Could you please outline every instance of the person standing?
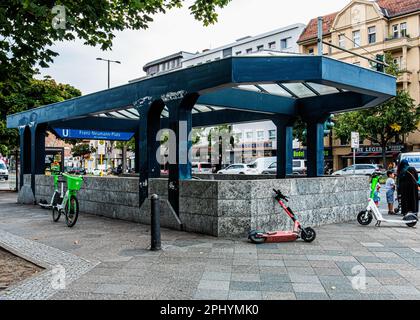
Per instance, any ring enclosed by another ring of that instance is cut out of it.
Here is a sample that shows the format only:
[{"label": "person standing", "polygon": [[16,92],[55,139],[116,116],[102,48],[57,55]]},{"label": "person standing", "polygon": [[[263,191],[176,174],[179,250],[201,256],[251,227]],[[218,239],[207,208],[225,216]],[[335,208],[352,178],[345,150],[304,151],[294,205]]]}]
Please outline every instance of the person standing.
[{"label": "person standing", "polygon": [[394,194],[396,187],[394,178],[395,176],[393,171],[389,170],[387,173],[388,178],[385,185],[387,203],[388,205],[388,214],[392,215],[395,214],[394,209],[394,200],[395,202]]},{"label": "person standing", "polygon": [[410,212],[411,212],[417,215],[418,211],[418,185],[417,183],[419,178],[416,169],[410,166],[407,160],[403,159],[399,164],[397,174],[397,179],[398,193],[401,199],[401,214],[405,215]]}]

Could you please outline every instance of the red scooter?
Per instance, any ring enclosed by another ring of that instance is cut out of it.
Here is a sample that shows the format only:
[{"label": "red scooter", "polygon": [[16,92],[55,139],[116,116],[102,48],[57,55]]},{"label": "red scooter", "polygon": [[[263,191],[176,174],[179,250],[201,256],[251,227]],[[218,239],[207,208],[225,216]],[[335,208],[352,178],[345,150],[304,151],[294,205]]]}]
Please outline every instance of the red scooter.
[{"label": "red scooter", "polygon": [[297,219],[295,215],[291,209],[284,204],[283,200],[287,202],[289,198],[283,195],[280,190],[272,189],[276,194],[275,198],[289,217],[291,218],[294,223],[293,231],[281,231],[267,232],[258,230],[254,230],[250,232],[248,237],[253,243],[257,244],[266,243],[291,242],[296,240],[300,238],[307,242],[311,242],[315,240],[316,236],[315,230],[309,227],[304,228]]}]

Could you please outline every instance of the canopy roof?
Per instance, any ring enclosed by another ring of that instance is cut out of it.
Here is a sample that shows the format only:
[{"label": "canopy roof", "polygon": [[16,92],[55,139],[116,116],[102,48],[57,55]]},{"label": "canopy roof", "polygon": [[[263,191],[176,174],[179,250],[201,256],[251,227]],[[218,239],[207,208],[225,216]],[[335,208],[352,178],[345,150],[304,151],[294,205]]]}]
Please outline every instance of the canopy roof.
[{"label": "canopy roof", "polygon": [[[195,127],[267,119],[277,115],[284,115],[292,117],[299,115],[309,117],[376,106],[396,95],[396,81],[394,77],[324,56],[296,55],[276,55],[271,53],[250,56],[232,57],[144,79],[117,87],[7,116],[7,128],[16,128],[28,125],[46,123],[50,127],[85,129],[102,129],[132,131],[139,125],[140,112],[144,105],[154,100],[173,101],[193,92],[199,94],[199,98],[192,111],[192,122]],[[161,115],[163,127],[168,114],[166,106]]]}]

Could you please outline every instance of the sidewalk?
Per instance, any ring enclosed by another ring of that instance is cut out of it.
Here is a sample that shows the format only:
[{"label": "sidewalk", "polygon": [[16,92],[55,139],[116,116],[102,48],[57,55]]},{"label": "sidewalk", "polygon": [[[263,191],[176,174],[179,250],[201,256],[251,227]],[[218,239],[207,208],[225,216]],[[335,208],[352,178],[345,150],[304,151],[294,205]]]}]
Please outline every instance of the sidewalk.
[{"label": "sidewalk", "polygon": [[[311,244],[301,242],[278,244],[253,245],[244,239],[219,239],[206,236],[162,229],[163,251],[151,252],[147,250],[150,243],[150,227],[142,225],[81,214],[76,226],[72,229],[67,228],[62,217],[59,223],[53,223],[49,211],[33,206],[16,205],[16,194],[0,192],[0,235],[14,234],[13,240],[33,243],[47,255],[51,252],[62,252],[64,256],[72,257],[76,260],[87,260],[91,267],[68,285],[65,290],[60,290],[51,295],[52,299],[246,299],[420,299],[420,230],[403,227],[362,227],[355,223],[332,225],[316,228],[318,238]],[[353,289],[352,282],[356,273],[360,275],[366,272],[366,288],[359,290]]]}]

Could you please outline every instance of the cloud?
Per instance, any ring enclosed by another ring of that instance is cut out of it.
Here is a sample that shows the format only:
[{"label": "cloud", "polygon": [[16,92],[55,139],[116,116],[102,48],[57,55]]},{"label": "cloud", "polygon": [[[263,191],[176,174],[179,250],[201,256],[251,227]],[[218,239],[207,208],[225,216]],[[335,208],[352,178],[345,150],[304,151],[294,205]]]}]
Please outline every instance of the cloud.
[{"label": "cloud", "polygon": [[111,69],[111,86],[126,84],[130,80],[145,75],[141,67],[149,61],[183,50],[191,52],[195,52],[213,48],[232,42],[239,38],[249,35],[255,35],[296,23],[307,23],[311,18],[341,10],[350,0],[336,0],[332,1],[318,0],[296,0],[292,2],[287,2],[276,0],[233,0],[227,7],[219,11],[219,22],[213,26],[205,27],[191,16],[186,6],[181,9],[174,9],[164,14],[158,14],[147,30],[136,31],[128,30],[117,33],[112,50],[103,52],[98,48],[83,45],[82,41],[64,42],[55,44],[52,49],[60,54],[49,68],[41,70],[41,76],[50,75],[59,82],[68,83],[78,88],[85,94],[102,90],[107,88],[107,64],[102,61],[96,61],[96,56],[121,61],[122,65],[112,64]]}]

